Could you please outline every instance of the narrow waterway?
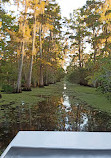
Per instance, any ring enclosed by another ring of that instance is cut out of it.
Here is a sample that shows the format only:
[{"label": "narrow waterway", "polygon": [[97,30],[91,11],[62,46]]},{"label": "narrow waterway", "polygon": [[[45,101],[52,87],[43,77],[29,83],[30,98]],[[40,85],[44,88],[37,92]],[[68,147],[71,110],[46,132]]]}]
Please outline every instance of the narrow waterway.
[{"label": "narrow waterway", "polygon": [[13,104],[0,106],[1,113],[0,126],[0,141],[1,151],[3,151],[16,134],[21,130],[29,130],[56,131],[91,131],[89,132],[96,131],[111,131],[111,117],[106,113],[97,110],[89,106],[85,103],[82,103],[79,101],[74,97],[67,94],[67,86],[68,85],[64,84],[62,95],[58,96],[40,96],[45,98],[45,101],[39,102],[38,104],[34,105],[28,105],[23,102],[18,106],[13,106]]}]

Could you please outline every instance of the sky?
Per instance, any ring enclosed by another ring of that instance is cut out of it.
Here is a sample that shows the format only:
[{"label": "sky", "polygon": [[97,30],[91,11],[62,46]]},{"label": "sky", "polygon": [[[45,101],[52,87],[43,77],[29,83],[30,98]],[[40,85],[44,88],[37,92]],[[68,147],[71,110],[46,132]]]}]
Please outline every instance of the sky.
[{"label": "sky", "polygon": [[62,17],[68,17],[70,13],[73,13],[71,12],[75,9],[77,9],[83,6],[86,2],[86,0],[56,0],[59,4],[61,8]]},{"label": "sky", "polygon": [[[69,17],[69,14],[73,12],[74,9],[77,9],[83,6],[86,2],[86,0],[56,0],[56,2],[60,5],[61,9],[62,18],[63,17]],[[16,11],[17,8],[13,6],[10,8],[14,11]],[[8,11],[10,7],[6,5],[6,7],[7,11]],[[14,0],[10,0],[12,1]]]},{"label": "sky", "polygon": [[[69,14],[73,12],[74,9],[77,9],[83,6],[84,4],[85,6],[86,0],[56,0],[59,5],[60,5],[61,9],[62,18],[63,17],[69,17]],[[65,67],[69,65],[70,58],[67,58],[65,64],[64,69],[65,69],[67,68]],[[89,50],[88,46],[87,45],[87,50]]]},{"label": "sky", "polygon": [[[85,6],[86,0],[56,0],[56,2],[60,5],[61,9],[62,18],[63,17],[69,17],[69,14],[73,12],[74,9],[77,9],[83,6],[84,4]],[[67,64],[66,65],[70,64],[69,63],[69,58],[66,60]],[[12,7],[13,9],[11,10],[16,10],[16,7]],[[90,47],[87,47],[87,50],[90,50],[88,48]]]}]

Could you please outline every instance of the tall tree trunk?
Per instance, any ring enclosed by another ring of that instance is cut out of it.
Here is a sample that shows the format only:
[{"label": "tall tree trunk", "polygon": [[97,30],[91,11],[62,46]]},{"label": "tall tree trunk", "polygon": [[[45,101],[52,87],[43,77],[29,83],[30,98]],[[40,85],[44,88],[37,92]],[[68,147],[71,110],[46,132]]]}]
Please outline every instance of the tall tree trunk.
[{"label": "tall tree trunk", "polygon": [[81,69],[81,42],[79,40],[79,66]]},{"label": "tall tree trunk", "polygon": [[[94,64],[96,62],[96,58],[97,50],[96,42],[94,40]],[[96,39],[96,35],[95,33],[95,37]]]},{"label": "tall tree trunk", "polygon": [[[39,87],[43,87],[44,86],[43,77],[43,67],[42,62],[41,60],[40,63],[40,74]],[[41,38],[42,30],[42,24],[41,24],[39,29],[39,33],[40,47],[40,59],[42,60],[42,36]]]},{"label": "tall tree trunk", "polygon": [[24,50],[25,46],[25,42],[24,37],[25,39],[25,33],[26,21],[27,7],[27,1],[25,0],[25,11],[24,16],[23,29],[23,37],[21,45],[21,53],[19,66],[18,75],[17,83],[16,88],[16,92],[19,93],[21,92],[21,85],[22,73],[23,63],[25,48]]},{"label": "tall tree trunk", "polygon": [[97,48],[95,48],[94,53],[94,62],[95,64],[96,60]]},{"label": "tall tree trunk", "polygon": [[45,83],[47,87],[48,84],[48,73],[46,69],[46,78]]},{"label": "tall tree trunk", "polygon": [[40,65],[40,78],[39,83],[39,87],[44,87],[43,76],[43,67],[41,63]]},{"label": "tall tree trunk", "polygon": [[105,32],[106,36],[105,45],[105,49],[109,54],[110,57],[111,53],[111,52],[108,48],[108,29],[106,25]]},{"label": "tall tree trunk", "polygon": [[20,61],[19,65],[18,76],[17,83],[16,92],[19,93],[21,92],[21,85],[22,71],[23,64],[24,52],[24,40],[22,43],[21,50]]},{"label": "tall tree trunk", "polygon": [[[96,50],[96,45],[95,41],[93,41],[93,45],[94,53],[94,64],[96,61],[96,54],[97,48]],[[93,30],[93,36],[95,39],[96,35],[95,31],[96,31],[94,27]]]},{"label": "tall tree trunk", "polygon": [[27,90],[31,90],[31,84],[32,72],[33,62],[33,58],[35,50],[35,45],[36,31],[36,14],[34,14],[34,20],[33,29],[33,33],[32,46],[32,52],[30,64],[28,76],[27,83],[27,88],[26,86]]},{"label": "tall tree trunk", "polygon": [[[81,39],[79,39],[79,44],[78,42],[79,46],[78,44],[79,48],[79,66],[81,69]],[[80,26],[79,28],[79,33],[80,31]]]},{"label": "tall tree trunk", "polygon": [[[44,87],[43,76],[43,67],[42,62],[41,60],[40,63],[40,76],[39,83],[39,87]],[[41,38],[42,34],[42,24],[41,22],[39,30],[39,34],[40,48],[40,59],[42,60],[42,36]],[[41,3],[41,0],[39,0],[39,3]],[[42,13],[41,12],[41,14],[42,14]]]}]

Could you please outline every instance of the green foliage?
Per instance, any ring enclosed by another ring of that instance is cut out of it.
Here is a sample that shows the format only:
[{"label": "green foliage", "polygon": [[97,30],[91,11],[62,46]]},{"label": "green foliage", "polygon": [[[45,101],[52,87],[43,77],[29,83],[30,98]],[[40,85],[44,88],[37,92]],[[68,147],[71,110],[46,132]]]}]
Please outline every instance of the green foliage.
[{"label": "green foliage", "polygon": [[2,87],[2,91],[7,93],[11,93],[14,92],[14,88],[10,85],[3,85]]},{"label": "green foliage", "polygon": [[95,86],[93,87],[98,87],[98,91],[99,90],[103,93],[107,93],[109,97],[111,94],[110,95],[111,91],[111,59],[108,57],[100,59],[99,59],[97,63],[92,67],[92,70],[94,70],[94,73],[89,76],[89,83],[91,83]]},{"label": "green foliage", "polygon": [[[92,0],[87,0],[85,5],[81,8],[76,10],[74,10],[73,15],[71,15],[69,20],[66,21],[71,30],[71,34],[74,30],[74,33],[69,36],[72,45],[71,46],[71,61],[70,65],[67,70],[68,73],[67,78],[69,82],[96,87],[98,91],[104,93],[109,99],[111,96],[111,27],[110,10],[111,6],[109,0],[104,1]],[[84,50],[84,44],[87,44],[86,43],[90,44],[91,48],[91,51],[87,53]]]},{"label": "green foliage", "polygon": [[85,68],[77,68],[75,69],[71,72],[69,73],[67,77],[68,81],[70,81],[72,83],[76,83],[82,85],[88,85],[87,78],[86,80],[87,74],[87,72]]},{"label": "green foliage", "polygon": [[16,70],[17,63],[12,61],[13,59],[8,60],[10,61],[2,60],[0,62],[1,62],[0,77],[0,83],[3,84],[12,84],[14,86],[15,81],[17,77],[17,68]]},{"label": "green foliage", "polygon": [[68,95],[72,95],[77,98],[78,98],[82,101],[83,101],[88,104],[95,108],[97,108],[101,110],[110,114],[111,114],[111,101],[107,99],[105,95],[97,92],[96,88],[89,87],[85,86],[81,86],[77,84],[75,84],[67,83],[67,93]]},{"label": "green foliage", "polygon": [[40,96],[46,96],[46,99],[49,95],[49,97],[52,96],[58,96],[62,95],[63,87],[63,82],[62,85],[59,81],[59,83],[57,83],[53,85],[46,86],[45,88],[32,88],[32,91],[25,92],[23,91],[22,93],[16,94],[17,93],[13,94],[15,93],[11,94],[7,94],[3,92],[1,93],[2,97],[0,100],[0,105],[5,105],[10,103],[11,102],[15,103],[14,104],[14,106],[20,106],[22,103],[23,102],[28,105],[31,106],[29,105],[34,105],[44,100],[45,99]]},{"label": "green foliage", "polygon": [[[62,77],[64,77],[64,72],[62,68],[61,63],[63,57],[61,38],[61,21],[60,8],[58,4],[57,4],[55,0],[50,0],[44,7],[37,2],[36,12],[37,10],[36,17],[36,22],[37,26],[34,35],[33,28],[33,23],[34,25],[32,13],[31,11],[30,14],[25,14],[25,10],[24,9],[26,4],[28,8],[29,7],[25,0],[22,4],[23,5],[22,12],[19,13],[19,18],[17,17],[13,17],[14,14],[6,14],[8,13],[4,10],[6,9],[1,8],[0,13],[0,17],[1,21],[0,26],[0,35],[2,35],[0,39],[0,83],[1,87],[4,84],[13,85],[13,87],[17,88],[17,83],[21,84],[18,86],[23,86],[27,87],[27,79],[30,78],[29,76],[29,72],[31,72],[31,82],[32,81],[30,85],[31,86],[35,87],[40,84],[40,76],[41,78],[40,72],[41,74],[40,66],[42,63],[42,69],[43,84],[45,85],[49,85],[50,83],[54,83],[61,80]],[[45,8],[42,14],[39,7],[43,7],[42,10],[45,6]],[[35,46],[33,48],[33,34],[35,38],[34,43]],[[20,82],[19,83],[17,77],[19,73],[20,74],[20,78],[18,77],[20,81]],[[42,49],[42,54],[40,51],[40,44]],[[25,35],[23,40],[23,31]],[[40,26],[41,28],[41,36],[40,33]],[[40,35],[41,37],[41,45],[40,42]],[[46,3],[44,2],[46,1],[42,0],[40,1]],[[33,4],[33,7],[35,7],[35,4]],[[32,47],[33,49],[33,54],[32,51]]]},{"label": "green foliage", "polygon": [[63,68],[58,68],[57,71],[56,75],[56,79],[58,82],[62,80],[60,79],[62,79],[65,77],[65,73]]}]

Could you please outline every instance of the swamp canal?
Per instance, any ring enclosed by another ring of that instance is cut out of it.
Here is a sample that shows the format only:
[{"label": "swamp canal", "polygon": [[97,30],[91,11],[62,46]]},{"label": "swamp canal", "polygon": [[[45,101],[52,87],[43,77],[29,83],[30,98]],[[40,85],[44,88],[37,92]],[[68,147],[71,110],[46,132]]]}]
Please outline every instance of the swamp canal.
[{"label": "swamp canal", "polygon": [[[0,104],[0,152],[2,152],[7,146],[13,138],[20,130],[37,131],[83,131],[81,132],[88,131],[93,132],[100,131],[98,132],[106,131],[104,132],[110,131],[111,133],[111,116],[107,113],[90,106],[85,102],[79,100],[76,96],[76,94],[74,94],[70,91],[68,83],[57,83],[57,85],[51,85],[47,88],[46,86],[41,92],[36,94],[34,97],[41,98],[37,103],[29,104],[31,103],[25,103],[25,101],[21,99],[21,104],[15,104],[15,101],[13,101],[8,104]],[[49,89],[51,88],[51,92]],[[45,93],[43,92],[42,91],[45,91]],[[53,89],[54,86],[54,91]]]}]

